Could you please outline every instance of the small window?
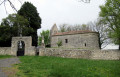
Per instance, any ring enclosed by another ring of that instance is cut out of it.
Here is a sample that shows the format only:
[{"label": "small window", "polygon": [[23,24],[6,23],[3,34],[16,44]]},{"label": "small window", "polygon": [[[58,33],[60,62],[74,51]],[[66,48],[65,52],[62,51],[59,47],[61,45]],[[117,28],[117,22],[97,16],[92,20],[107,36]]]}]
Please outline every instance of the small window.
[{"label": "small window", "polygon": [[86,44],[85,42],[85,46],[86,48]]},{"label": "small window", "polygon": [[65,43],[68,43],[68,39],[65,39]]}]

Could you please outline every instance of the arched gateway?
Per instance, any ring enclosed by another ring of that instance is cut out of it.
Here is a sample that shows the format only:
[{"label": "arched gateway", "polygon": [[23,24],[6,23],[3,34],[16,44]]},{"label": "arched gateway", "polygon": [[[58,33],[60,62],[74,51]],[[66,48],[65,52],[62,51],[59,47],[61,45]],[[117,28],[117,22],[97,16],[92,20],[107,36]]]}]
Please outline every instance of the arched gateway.
[{"label": "arched gateway", "polygon": [[18,41],[18,42],[17,46],[18,44],[17,56],[24,56],[25,50],[25,45],[24,41]]},{"label": "arched gateway", "polygon": [[32,46],[32,37],[30,36],[26,37],[13,37],[12,40],[11,53],[13,55],[18,56],[31,55],[35,55],[35,46]]}]

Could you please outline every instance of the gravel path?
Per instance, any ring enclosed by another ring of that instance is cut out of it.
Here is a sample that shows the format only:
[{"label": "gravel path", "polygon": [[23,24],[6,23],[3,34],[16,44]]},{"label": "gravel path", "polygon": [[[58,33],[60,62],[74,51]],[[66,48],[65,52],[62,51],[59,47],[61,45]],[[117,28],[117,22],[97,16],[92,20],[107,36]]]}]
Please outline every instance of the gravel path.
[{"label": "gravel path", "polygon": [[20,63],[19,58],[15,57],[13,58],[1,59],[0,62],[0,77],[7,77],[7,74],[6,76],[4,72],[2,72],[2,68],[7,67],[12,67],[13,63],[14,64]]},{"label": "gravel path", "polygon": [[7,77],[7,75],[5,75],[5,72],[4,74],[0,68],[0,77]]}]

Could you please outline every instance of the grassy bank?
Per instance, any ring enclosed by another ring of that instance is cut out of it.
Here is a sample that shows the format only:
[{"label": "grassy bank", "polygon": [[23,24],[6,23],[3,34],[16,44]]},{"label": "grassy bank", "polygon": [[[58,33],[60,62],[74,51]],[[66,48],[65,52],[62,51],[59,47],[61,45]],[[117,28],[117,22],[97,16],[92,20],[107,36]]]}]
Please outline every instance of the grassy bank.
[{"label": "grassy bank", "polygon": [[98,60],[94,60],[78,59],[70,59],[66,58],[52,57],[48,57],[32,56],[22,56],[24,57],[20,57],[20,59],[22,63],[17,65],[19,70],[19,73],[18,71],[17,76],[22,77],[120,77],[120,61],[112,61]]},{"label": "grassy bank", "polygon": [[12,57],[14,56],[6,55],[0,55],[0,59],[3,59]]}]

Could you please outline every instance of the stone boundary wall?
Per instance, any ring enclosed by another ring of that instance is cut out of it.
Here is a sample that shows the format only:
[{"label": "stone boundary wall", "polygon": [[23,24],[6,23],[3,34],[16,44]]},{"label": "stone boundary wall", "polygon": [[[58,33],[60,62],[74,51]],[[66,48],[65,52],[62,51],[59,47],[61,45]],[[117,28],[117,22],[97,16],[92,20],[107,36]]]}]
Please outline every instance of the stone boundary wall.
[{"label": "stone boundary wall", "polygon": [[27,51],[25,51],[25,55],[32,56],[32,55],[35,56],[36,51],[36,47],[34,46],[30,46],[32,47],[27,48]]},{"label": "stone boundary wall", "polygon": [[120,60],[120,51],[116,50],[91,50],[77,49],[64,49],[60,48],[62,49],[56,48],[41,48],[39,51],[39,56],[53,56],[67,58],[76,58],[91,59],[95,59],[110,60]]},{"label": "stone boundary wall", "polygon": [[93,51],[92,54],[91,59],[97,59],[110,60],[120,60],[120,51],[118,50],[95,50],[97,51]]},{"label": "stone boundary wall", "polygon": [[0,47],[0,55],[10,55],[11,53],[11,47]]},{"label": "stone boundary wall", "polygon": [[[120,60],[120,51],[116,50],[92,50],[78,49],[69,49],[55,48],[40,48],[39,51],[39,56],[53,56],[67,58],[76,58],[91,59],[95,59],[110,60]],[[11,47],[0,47],[0,55],[12,55]],[[27,51],[25,55],[35,55],[36,48],[33,46],[27,50],[29,50],[28,53]]]},{"label": "stone boundary wall", "polygon": [[[11,47],[0,47],[0,55],[12,55],[17,56],[17,51],[12,51]],[[28,56],[32,55],[35,56],[36,51],[36,47],[34,46],[30,46],[32,47],[26,48],[26,50],[24,55],[30,55]]]}]

